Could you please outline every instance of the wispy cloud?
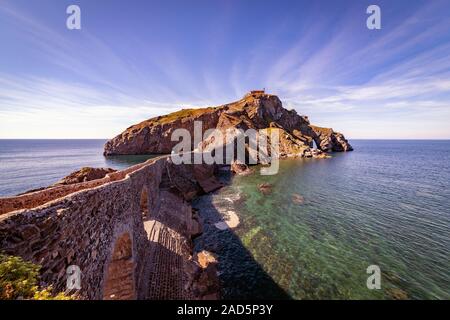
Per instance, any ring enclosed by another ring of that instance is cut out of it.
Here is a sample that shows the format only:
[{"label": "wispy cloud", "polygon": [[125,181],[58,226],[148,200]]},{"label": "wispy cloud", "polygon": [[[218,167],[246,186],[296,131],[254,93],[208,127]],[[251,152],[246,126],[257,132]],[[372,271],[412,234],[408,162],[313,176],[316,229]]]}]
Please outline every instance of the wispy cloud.
[{"label": "wispy cloud", "polygon": [[35,78],[8,78],[0,76],[0,101],[2,106],[0,110],[0,138],[104,138],[114,136],[129,125],[160,114],[162,110],[169,112],[175,111],[179,106],[169,103],[137,99],[112,90],[108,91],[100,91],[81,84],[62,82],[54,80]]}]

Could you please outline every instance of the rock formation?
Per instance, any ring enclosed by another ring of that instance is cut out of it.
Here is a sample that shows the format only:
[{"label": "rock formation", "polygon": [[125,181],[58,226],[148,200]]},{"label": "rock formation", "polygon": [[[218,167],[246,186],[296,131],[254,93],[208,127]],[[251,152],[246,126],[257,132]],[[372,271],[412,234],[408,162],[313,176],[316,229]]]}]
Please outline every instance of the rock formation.
[{"label": "rock formation", "polygon": [[[307,117],[298,115],[295,110],[286,110],[277,96],[258,91],[247,94],[239,101],[220,106],[196,109],[186,109],[163,116],[153,118],[132,126],[105,144],[104,155],[133,154],[169,154],[178,141],[171,141],[171,134],[175,129],[182,128],[187,129],[194,137],[194,121],[201,121],[203,125],[203,132],[209,129],[218,129],[222,131],[230,128],[234,128],[246,130],[251,128],[255,129],[278,130],[280,138],[280,157],[287,157],[295,156],[304,157],[311,157],[318,153],[311,152],[314,140],[319,150],[325,152],[351,151],[352,147],[341,133],[335,132],[331,129],[318,127],[311,125]],[[203,146],[208,145],[212,141],[203,141]]]},{"label": "rock formation", "polygon": [[240,175],[248,175],[252,173],[253,171],[253,170],[249,168],[247,164],[238,162],[239,161],[233,161],[230,169],[233,173]]},{"label": "rock formation", "polygon": [[303,196],[299,194],[295,193],[293,193],[292,196],[292,202],[295,204],[301,205],[304,204],[304,200],[305,201]]},{"label": "rock formation", "polygon": [[68,185],[73,184],[90,181],[104,178],[107,174],[112,173],[117,171],[110,168],[100,168],[84,167],[79,170],[73,172],[53,185]]},{"label": "rock formation", "polygon": [[263,183],[259,185],[258,184],[258,188],[262,194],[267,195],[271,194],[272,192],[272,185],[268,183]]},{"label": "rock formation", "polygon": [[68,175],[57,182],[49,186],[33,189],[19,194],[16,196],[21,196],[45,190],[64,185],[70,185],[77,184],[85,182],[97,180],[105,178],[108,174],[116,172],[116,170],[111,168],[100,168],[84,167],[79,170],[73,172]]},{"label": "rock formation", "polygon": [[345,138],[343,134],[336,132],[329,128],[323,128],[315,126],[310,126],[315,133],[318,138],[319,143],[316,142],[320,150],[328,152],[331,151],[339,152],[352,151],[353,149],[352,147]]}]

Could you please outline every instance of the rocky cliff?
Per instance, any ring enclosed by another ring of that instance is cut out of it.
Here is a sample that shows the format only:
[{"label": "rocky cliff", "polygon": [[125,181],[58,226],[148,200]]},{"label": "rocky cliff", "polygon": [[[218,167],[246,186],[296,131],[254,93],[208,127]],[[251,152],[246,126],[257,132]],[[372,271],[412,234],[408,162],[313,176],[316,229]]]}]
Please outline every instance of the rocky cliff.
[{"label": "rocky cliff", "polygon": [[[286,110],[277,96],[258,91],[249,93],[240,100],[235,102],[216,107],[193,109],[186,109],[163,116],[153,118],[132,126],[105,144],[104,155],[133,154],[169,154],[178,141],[171,141],[171,134],[175,129],[182,128],[189,130],[192,136],[194,131],[194,121],[201,121],[203,126],[203,132],[209,129],[218,129],[222,131],[231,128],[246,129],[262,129],[273,128],[280,131],[280,151],[281,157],[295,156],[306,157],[318,155],[322,152],[332,152],[351,151],[352,147],[341,133],[335,132],[331,129],[311,125],[307,117],[298,115],[295,110]],[[314,142],[319,150],[313,150]]]}]

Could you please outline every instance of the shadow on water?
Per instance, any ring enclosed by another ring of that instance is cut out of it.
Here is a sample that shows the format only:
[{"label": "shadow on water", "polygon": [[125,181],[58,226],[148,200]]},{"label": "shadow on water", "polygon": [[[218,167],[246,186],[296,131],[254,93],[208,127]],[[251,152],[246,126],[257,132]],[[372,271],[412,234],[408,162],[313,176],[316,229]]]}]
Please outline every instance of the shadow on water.
[{"label": "shadow on water", "polygon": [[[244,245],[233,229],[219,230],[214,224],[223,220],[223,215],[216,207],[213,203],[213,198],[215,193],[202,196],[193,201],[193,206],[198,212],[203,224],[203,234],[195,240],[195,251],[206,250],[215,253],[218,257],[219,263],[218,265],[219,277],[221,283],[223,299],[270,299],[283,300],[292,299],[288,293],[275,282],[272,278],[255,259],[250,252]],[[230,183],[230,175],[221,175],[221,182]]]}]

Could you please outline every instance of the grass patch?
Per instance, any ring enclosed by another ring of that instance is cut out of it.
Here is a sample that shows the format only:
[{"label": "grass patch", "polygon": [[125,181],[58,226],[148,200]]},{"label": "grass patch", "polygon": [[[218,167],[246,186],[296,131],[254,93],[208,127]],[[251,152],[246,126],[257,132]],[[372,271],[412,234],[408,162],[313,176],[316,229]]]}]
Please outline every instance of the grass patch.
[{"label": "grass patch", "polygon": [[0,300],[14,300],[18,299],[37,300],[73,300],[75,296],[70,296],[63,293],[59,293],[56,295],[52,295],[52,287],[43,288],[39,288],[38,283],[39,271],[41,266],[25,261],[19,257],[0,254]]}]

